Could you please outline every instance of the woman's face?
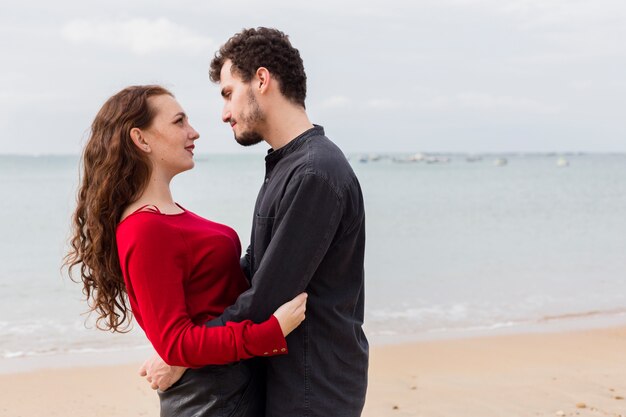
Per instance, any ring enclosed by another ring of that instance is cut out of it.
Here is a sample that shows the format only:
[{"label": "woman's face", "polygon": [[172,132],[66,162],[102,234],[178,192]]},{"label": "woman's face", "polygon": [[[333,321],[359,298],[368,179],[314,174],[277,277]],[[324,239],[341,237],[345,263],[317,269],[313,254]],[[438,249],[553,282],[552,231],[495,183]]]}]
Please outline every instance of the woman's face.
[{"label": "woman's face", "polygon": [[148,98],[148,103],[157,112],[150,127],[144,130],[144,139],[150,149],[149,156],[155,169],[163,174],[173,176],[179,173],[193,168],[194,164],[193,158],[194,142],[200,136],[189,123],[187,116],[178,102],[171,95],[161,95]]}]

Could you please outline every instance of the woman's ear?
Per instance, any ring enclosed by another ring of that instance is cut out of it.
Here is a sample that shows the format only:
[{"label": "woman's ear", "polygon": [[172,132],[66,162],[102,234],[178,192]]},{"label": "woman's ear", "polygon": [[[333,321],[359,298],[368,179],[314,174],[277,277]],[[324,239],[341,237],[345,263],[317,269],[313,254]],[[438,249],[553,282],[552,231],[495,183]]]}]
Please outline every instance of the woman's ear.
[{"label": "woman's ear", "polygon": [[142,151],[148,153],[151,151],[149,144],[145,141],[145,138],[142,131],[138,128],[132,128],[130,132],[130,135],[131,139],[135,145],[136,146]]}]

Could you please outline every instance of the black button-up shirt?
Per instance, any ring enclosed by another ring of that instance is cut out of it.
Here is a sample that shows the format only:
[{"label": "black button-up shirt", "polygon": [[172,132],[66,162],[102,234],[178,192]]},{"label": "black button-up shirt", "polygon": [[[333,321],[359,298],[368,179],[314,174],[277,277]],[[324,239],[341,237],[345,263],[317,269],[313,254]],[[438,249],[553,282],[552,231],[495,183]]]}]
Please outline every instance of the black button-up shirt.
[{"label": "black button-up shirt", "polygon": [[279,149],[266,155],[266,175],[256,202],[250,245],[241,265],[251,281],[251,288],[240,296],[235,304],[227,309],[221,317],[221,322],[251,319],[257,322],[264,321],[282,304],[305,290],[309,294],[305,321],[287,337],[289,354],[267,359],[267,417],[341,416],[350,417],[360,416],[365,399],[368,362],[368,343],[362,329],[364,314],[364,262],[365,228],[364,204],[359,182],[341,150],[326,137],[322,126],[315,126]]}]

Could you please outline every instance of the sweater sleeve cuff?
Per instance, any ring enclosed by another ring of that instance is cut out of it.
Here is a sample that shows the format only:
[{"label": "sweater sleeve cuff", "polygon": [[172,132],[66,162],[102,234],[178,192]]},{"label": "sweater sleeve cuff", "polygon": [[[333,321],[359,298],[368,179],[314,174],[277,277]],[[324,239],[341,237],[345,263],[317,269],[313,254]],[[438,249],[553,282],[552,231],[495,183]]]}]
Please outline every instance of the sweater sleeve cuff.
[{"label": "sweater sleeve cuff", "polygon": [[272,314],[269,319],[258,326],[264,333],[262,339],[265,347],[262,352],[263,356],[274,356],[288,353],[287,343],[277,318]]},{"label": "sweater sleeve cuff", "polygon": [[[246,352],[246,356],[270,356],[283,355],[287,353],[287,341],[286,341],[277,318],[271,315],[270,318],[262,323],[254,324],[247,320],[248,324],[245,330],[245,340],[247,340],[243,347]],[[244,324],[240,323],[228,322],[227,325],[235,326]]]}]

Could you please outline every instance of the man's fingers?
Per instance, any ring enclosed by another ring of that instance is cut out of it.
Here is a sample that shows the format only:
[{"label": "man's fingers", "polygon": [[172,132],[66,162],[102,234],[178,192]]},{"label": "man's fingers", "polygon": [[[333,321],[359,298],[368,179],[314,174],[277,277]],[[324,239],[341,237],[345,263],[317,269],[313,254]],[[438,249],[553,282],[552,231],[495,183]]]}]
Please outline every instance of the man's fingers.
[{"label": "man's fingers", "polygon": [[156,382],[152,382],[151,384],[151,388],[154,390],[157,390],[158,388],[158,384]]}]

